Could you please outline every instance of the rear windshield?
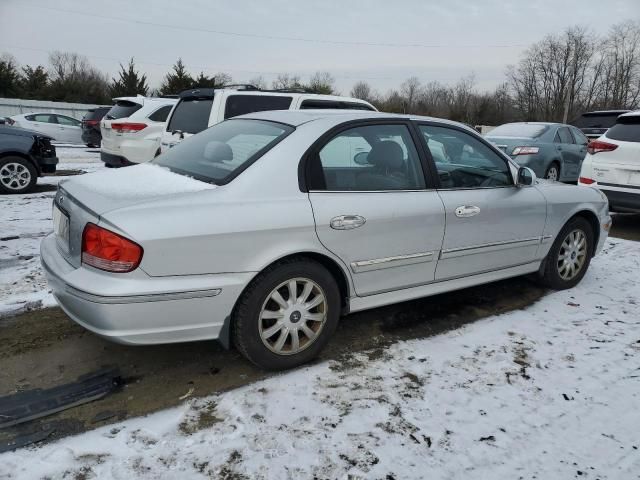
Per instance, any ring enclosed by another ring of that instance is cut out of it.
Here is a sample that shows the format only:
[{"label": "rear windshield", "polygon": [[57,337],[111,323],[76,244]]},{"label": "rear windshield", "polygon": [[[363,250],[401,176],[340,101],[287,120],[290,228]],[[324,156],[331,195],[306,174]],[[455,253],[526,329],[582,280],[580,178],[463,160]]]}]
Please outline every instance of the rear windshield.
[{"label": "rear windshield", "polygon": [[515,123],[513,124],[506,124],[498,127],[490,131],[487,135],[489,137],[509,137],[532,138],[536,138],[540,136],[548,130],[549,126],[545,125],[527,124],[519,124]]},{"label": "rear windshield", "polygon": [[363,110],[372,111],[375,110],[368,105],[363,103],[355,102],[342,101],[326,100],[315,100],[307,99],[302,102],[300,109],[342,109]]},{"label": "rear windshield", "polygon": [[640,142],[640,115],[634,116],[620,117],[617,123],[606,132],[606,137],[615,140],[631,142]]},{"label": "rear windshield", "polygon": [[609,128],[615,124],[617,116],[624,112],[615,112],[617,113],[589,114],[585,114],[573,121],[572,125],[582,129],[583,128]]},{"label": "rear windshield", "polygon": [[110,119],[118,119],[128,117],[138,110],[142,107],[142,105],[131,101],[119,100],[108,112],[105,117],[109,120]]},{"label": "rear windshield", "polygon": [[156,158],[153,163],[164,166],[177,173],[215,184],[224,184],[230,181],[284,138],[293,131],[293,127],[278,123],[258,120],[232,119],[215,125],[203,132],[185,140]]},{"label": "rear windshield", "polygon": [[108,108],[99,108],[97,109],[93,109],[88,111],[88,113],[82,118],[85,120],[101,120],[110,109]]},{"label": "rear windshield", "polygon": [[172,132],[178,130],[184,133],[189,133],[193,134],[198,133],[204,130],[209,126],[208,123],[213,102],[213,98],[189,98],[181,99],[174,109],[169,122],[167,126],[167,130]]}]

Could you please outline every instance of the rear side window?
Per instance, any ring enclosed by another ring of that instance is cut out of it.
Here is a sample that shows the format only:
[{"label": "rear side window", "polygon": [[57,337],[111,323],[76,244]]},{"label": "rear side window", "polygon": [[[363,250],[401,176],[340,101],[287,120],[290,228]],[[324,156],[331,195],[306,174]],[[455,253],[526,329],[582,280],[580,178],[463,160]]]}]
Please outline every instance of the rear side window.
[{"label": "rear side window", "polygon": [[129,101],[119,100],[108,112],[105,117],[109,120],[110,119],[116,119],[125,118],[130,116],[142,107],[142,105],[134,102]]},{"label": "rear side window", "polygon": [[165,122],[171,110],[172,106],[173,105],[167,105],[160,108],[150,115],[148,118],[153,121],[160,122]]},{"label": "rear side window", "polygon": [[580,145],[584,145],[588,144],[588,140],[586,136],[578,129],[576,128],[572,128],[570,132],[574,135],[575,143]]},{"label": "rear side window", "polygon": [[283,96],[261,95],[230,95],[226,101],[225,112],[224,119],[229,118],[244,114],[263,111],[274,110],[284,110],[289,108],[292,101],[292,97]]},{"label": "rear side window", "polygon": [[44,114],[38,114],[34,115],[30,115],[25,117],[27,120],[32,121],[46,123],[57,123],[57,121],[54,115]]},{"label": "rear side window", "polygon": [[640,116],[629,116],[627,117],[620,117],[617,123],[606,132],[606,137],[615,140],[631,142],[640,142]]},{"label": "rear side window", "polygon": [[566,127],[561,127],[560,129],[559,127],[557,134],[557,138],[559,139],[559,143],[572,144],[574,143],[573,138],[568,128]]},{"label": "rear side window", "polygon": [[301,103],[300,109],[349,109],[373,111],[374,109],[367,105],[362,103],[356,102],[325,100],[306,99]]},{"label": "rear side window", "polygon": [[167,126],[167,131],[174,131],[179,130],[185,133],[189,133],[193,134],[198,133],[204,130],[208,127],[209,119],[213,102],[213,98],[186,98],[180,100],[175,108]]}]

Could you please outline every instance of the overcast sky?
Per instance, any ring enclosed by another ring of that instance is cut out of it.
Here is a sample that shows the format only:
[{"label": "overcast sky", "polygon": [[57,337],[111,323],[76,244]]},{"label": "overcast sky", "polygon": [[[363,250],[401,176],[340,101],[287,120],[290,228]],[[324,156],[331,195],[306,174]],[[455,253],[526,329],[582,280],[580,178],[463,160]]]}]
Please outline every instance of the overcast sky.
[{"label": "overcast sky", "polygon": [[583,25],[602,35],[612,24],[628,19],[640,19],[640,0],[326,0],[320,1],[300,0],[91,0],[0,0],[0,52],[12,53],[21,64],[46,64],[49,50],[73,51],[87,56],[94,65],[110,75],[116,75],[119,62],[125,63],[133,55],[139,69],[147,73],[150,85],[156,87],[179,56],[194,74],[224,71],[240,83],[261,74],[269,82],[280,72],[297,73],[304,78],[318,70],[332,72],[339,90],[346,94],[358,79],[366,80],[380,92],[397,86],[409,76],[416,76],[423,82],[434,80],[452,83],[462,76],[475,73],[477,88],[489,90],[504,80],[505,66],[516,61],[526,47],[549,33],[556,33],[571,25]]}]

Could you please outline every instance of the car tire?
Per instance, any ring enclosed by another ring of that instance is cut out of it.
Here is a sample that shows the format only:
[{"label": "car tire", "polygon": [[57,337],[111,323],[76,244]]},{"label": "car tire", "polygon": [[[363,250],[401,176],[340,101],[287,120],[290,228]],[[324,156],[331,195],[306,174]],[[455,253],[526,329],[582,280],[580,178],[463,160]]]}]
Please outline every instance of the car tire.
[{"label": "car tire", "polygon": [[552,162],[547,169],[544,176],[545,179],[559,181],[560,177],[560,167],[558,163],[556,162]]},{"label": "car tire", "polygon": [[[573,217],[562,229],[556,238],[544,262],[544,269],[541,276],[541,283],[550,288],[557,290],[572,288],[581,281],[589,267],[594,245],[594,233],[592,227],[588,221],[581,217]],[[579,243],[575,244],[574,239]],[[580,243],[584,240],[584,244]]]},{"label": "car tire", "polygon": [[26,193],[32,190],[37,182],[38,174],[36,169],[30,161],[24,158],[15,156],[10,156],[0,159],[0,193],[9,194],[21,194]]},{"label": "car tire", "polygon": [[[232,336],[234,344],[243,356],[261,368],[269,370],[280,370],[292,368],[308,362],[317,356],[335,332],[340,314],[340,294],[336,281],[326,268],[317,262],[304,258],[293,258],[275,264],[258,275],[245,290],[237,303],[232,316]],[[295,285],[295,300],[290,294],[293,281]],[[294,336],[298,338],[296,343]]]}]

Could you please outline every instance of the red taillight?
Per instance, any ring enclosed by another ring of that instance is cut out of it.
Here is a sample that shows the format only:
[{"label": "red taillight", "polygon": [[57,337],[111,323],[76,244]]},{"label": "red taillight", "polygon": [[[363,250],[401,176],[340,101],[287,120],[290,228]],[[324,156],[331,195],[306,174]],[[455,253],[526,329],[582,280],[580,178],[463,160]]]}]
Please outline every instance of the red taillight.
[{"label": "red taillight", "polygon": [[519,147],[515,147],[511,154],[515,156],[520,155],[527,155],[536,154],[540,151],[538,147],[524,146],[517,146]]},{"label": "red taillight", "polygon": [[94,126],[98,124],[99,122],[99,120],[82,120],[82,123],[85,125],[90,126]]},{"label": "red taillight", "polygon": [[143,123],[133,123],[125,122],[123,123],[112,123],[110,127],[118,133],[134,133],[143,130],[147,125]]},{"label": "red taillight", "polygon": [[592,155],[598,153],[603,152],[607,152],[612,151],[618,148],[618,145],[613,144],[598,140],[592,140],[588,145],[587,151]]},{"label": "red taillight", "polygon": [[579,177],[579,183],[589,185],[595,183],[595,180],[587,177]]},{"label": "red taillight", "polygon": [[9,118],[8,117],[7,122],[10,125],[14,125],[15,123],[15,121],[13,119]]},{"label": "red taillight", "polygon": [[143,253],[142,247],[135,243],[115,233],[91,223],[87,223],[83,232],[82,243],[82,262],[86,264],[105,271],[121,273],[129,272],[135,269],[140,263]]}]

